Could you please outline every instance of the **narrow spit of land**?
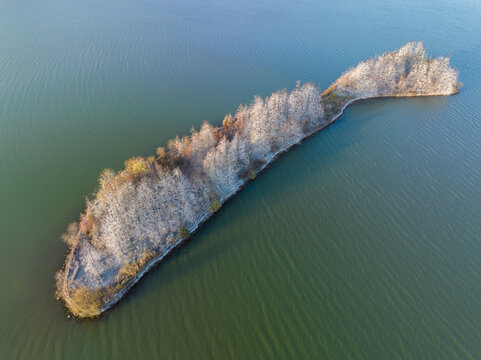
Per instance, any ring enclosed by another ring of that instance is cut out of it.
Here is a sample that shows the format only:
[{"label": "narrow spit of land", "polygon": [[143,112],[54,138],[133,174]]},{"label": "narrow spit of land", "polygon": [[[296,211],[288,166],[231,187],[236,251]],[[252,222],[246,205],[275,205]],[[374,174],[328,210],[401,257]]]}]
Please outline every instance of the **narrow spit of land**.
[{"label": "narrow spit of land", "polygon": [[166,148],[158,148],[156,156],[131,158],[125,162],[125,169],[117,173],[107,168],[99,177],[99,188],[93,199],[88,201],[79,221],[70,224],[62,239],[70,246],[64,266],[56,275],[58,299],[62,300],[72,314],[79,318],[98,316],[114,305],[140,278],[174,249],[185,241],[230,198],[282,153],[306,138],[330,125],[341,116],[345,108],[356,101],[380,97],[443,96],[459,92],[458,71],[451,67],[447,57],[428,58],[422,43],[410,42],[398,50],[362,62],[348,70],[324,92],[312,84],[298,85],[290,92],[281,90],[264,99],[256,97],[250,105],[240,106],[234,116],[227,115],[219,128],[204,123],[199,131],[192,130],[192,135],[171,140]]}]

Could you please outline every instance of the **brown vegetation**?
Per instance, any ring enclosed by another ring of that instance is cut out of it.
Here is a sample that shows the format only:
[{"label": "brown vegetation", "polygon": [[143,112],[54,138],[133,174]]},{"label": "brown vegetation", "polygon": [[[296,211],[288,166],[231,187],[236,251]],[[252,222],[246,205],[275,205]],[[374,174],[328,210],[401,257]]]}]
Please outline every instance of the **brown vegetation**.
[{"label": "brown vegetation", "polygon": [[116,279],[120,285],[130,280],[138,274],[145,266],[149,261],[156,257],[156,253],[153,251],[151,251],[146,253],[140,258],[124,265],[120,268],[116,276]]}]

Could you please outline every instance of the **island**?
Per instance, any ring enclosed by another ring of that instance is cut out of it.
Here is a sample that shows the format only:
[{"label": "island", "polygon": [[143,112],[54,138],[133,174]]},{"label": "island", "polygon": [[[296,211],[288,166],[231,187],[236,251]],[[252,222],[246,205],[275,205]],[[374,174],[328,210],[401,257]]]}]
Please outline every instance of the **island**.
[{"label": "island", "polygon": [[248,182],[255,179],[258,174],[280,154],[309,136],[327,127],[340,117],[346,107],[356,101],[379,97],[444,96],[459,93],[458,71],[450,66],[449,57],[429,58],[421,42],[409,42],[398,50],[371,58],[348,70],[324,91],[310,83],[298,84],[292,91],[280,90],[265,98],[256,95],[251,104],[240,106],[234,115],[226,115],[221,125],[216,128],[205,121],[199,130],[192,129],[190,136],[178,137],[169,141],[166,147],[159,147],[155,155],[147,157],[135,157],[125,161],[125,169],[118,172],[108,169],[100,173],[98,191],[86,200],[86,206],[78,221],[69,225],[62,239],[69,246],[64,266],[56,275],[56,295],[76,318],[86,318],[98,316],[113,306],[156,264],[191,236],[198,227],[220,209],[224,202],[235,194]]}]

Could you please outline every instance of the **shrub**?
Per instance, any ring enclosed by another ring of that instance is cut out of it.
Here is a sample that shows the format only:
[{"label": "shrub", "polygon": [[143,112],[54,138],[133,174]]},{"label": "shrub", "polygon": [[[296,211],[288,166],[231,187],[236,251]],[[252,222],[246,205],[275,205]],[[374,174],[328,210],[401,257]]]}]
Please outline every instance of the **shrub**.
[{"label": "shrub", "polygon": [[172,170],[176,167],[182,165],[186,160],[174,152],[170,152],[166,153],[164,148],[158,148],[157,151],[158,157],[156,158],[157,164],[170,170]]},{"label": "shrub", "polygon": [[181,226],[179,230],[179,235],[184,239],[188,239],[190,237],[190,233],[185,226]]},{"label": "shrub", "polygon": [[146,162],[143,158],[139,157],[135,157],[125,161],[125,169],[128,174],[133,180],[137,180],[144,176],[148,173],[148,168]]},{"label": "shrub", "polygon": [[321,94],[323,96],[321,97],[326,97],[334,93],[335,87],[335,86],[336,85],[332,84]]},{"label": "shrub", "polygon": [[72,222],[74,223],[69,224],[67,230],[67,232],[61,235],[61,238],[63,242],[67,244],[70,248],[72,248],[76,246],[78,242],[78,238],[79,224],[76,222]]},{"label": "shrub", "polygon": [[122,282],[126,281],[124,280],[129,280],[133,277],[139,272],[141,268],[139,263],[137,261],[133,261],[133,262],[123,265],[119,270],[116,277],[117,281]]},{"label": "shrub", "polygon": [[109,288],[105,289],[91,289],[83,286],[75,289],[71,291],[69,295],[70,299],[67,304],[74,315],[84,317],[90,317],[98,315],[103,302],[103,298],[107,293]]},{"label": "shrub", "polygon": [[63,269],[60,270],[55,273],[55,279],[56,287],[55,296],[59,298],[62,297],[62,293],[64,288],[64,281],[65,273]]},{"label": "shrub", "polygon": [[254,180],[256,178],[257,174],[258,173],[254,170],[249,170],[248,176],[250,180]]},{"label": "shrub", "polygon": [[225,117],[222,124],[222,129],[225,135],[230,135],[234,134],[235,129],[234,128],[235,123],[233,118],[231,114],[229,114],[225,116]]},{"label": "shrub", "polygon": [[214,198],[211,202],[209,208],[210,212],[213,213],[217,212],[221,207],[222,205],[219,199],[218,198]]},{"label": "shrub", "polygon": [[110,169],[106,168],[108,169],[104,169],[100,175],[99,179],[98,179],[101,189],[110,190],[113,188],[115,178],[116,174],[114,170]]},{"label": "shrub", "polygon": [[160,160],[164,159],[167,155],[166,151],[164,147],[158,147],[156,150],[156,154],[158,155],[157,159]]},{"label": "shrub", "polygon": [[88,237],[91,237],[98,229],[98,222],[93,213],[91,209],[87,207],[87,208],[84,214],[82,214],[80,218],[79,229],[82,234]]},{"label": "shrub", "polygon": [[155,257],[156,253],[152,251],[145,254],[140,258],[129,263],[123,265],[119,270],[116,276],[117,281],[118,281],[122,284],[129,280],[135,276],[144,268],[147,263]]}]

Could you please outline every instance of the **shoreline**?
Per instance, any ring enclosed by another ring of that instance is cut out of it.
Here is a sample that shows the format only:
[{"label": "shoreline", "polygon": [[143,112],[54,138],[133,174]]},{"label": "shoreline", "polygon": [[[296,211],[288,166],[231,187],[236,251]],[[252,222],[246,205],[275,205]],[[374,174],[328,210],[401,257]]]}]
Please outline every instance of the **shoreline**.
[{"label": "shoreline", "polygon": [[[395,94],[382,96],[360,97],[347,100],[342,106],[339,112],[325,123],[306,134],[298,138],[269,156],[260,167],[256,170],[256,174],[261,173],[269,165],[283,153],[289,150],[302,141],[323,130],[331,125],[339,119],[343,114],[347,107],[354,103],[362,101],[375,99],[394,98],[445,96],[453,95],[459,93],[459,89],[449,94]],[[94,314],[81,313],[75,314],[69,310],[69,312],[78,318],[91,318],[100,316],[115,305],[127,294],[130,289],[134,287],[141,278],[166,257],[175,249],[190,239],[190,235],[188,238],[179,237],[161,253],[152,259],[108,301],[104,304],[100,306],[98,312]],[[228,194],[219,199],[222,205],[245,187],[251,179],[247,177],[238,182]],[[206,210],[187,231],[192,235],[208,220],[216,213]],[[69,266],[66,269],[63,290],[63,301],[68,305],[70,297],[65,289],[67,289],[66,282],[71,270],[76,271]],[[68,265],[75,256],[75,247],[64,265]]]}]

